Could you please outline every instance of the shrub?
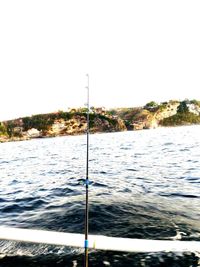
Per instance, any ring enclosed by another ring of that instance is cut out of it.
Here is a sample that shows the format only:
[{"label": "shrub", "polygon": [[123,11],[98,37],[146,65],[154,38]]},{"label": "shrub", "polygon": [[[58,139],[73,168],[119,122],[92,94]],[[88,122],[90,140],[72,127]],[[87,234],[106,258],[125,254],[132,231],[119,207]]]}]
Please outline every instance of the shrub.
[{"label": "shrub", "polygon": [[145,108],[154,108],[158,106],[158,104],[154,101],[150,101],[152,102],[148,102],[145,106]]},{"label": "shrub", "polygon": [[163,119],[160,123],[161,125],[166,126],[172,126],[188,124],[199,124],[200,122],[200,116],[194,114],[189,112],[180,112],[170,117]]},{"label": "shrub", "polygon": [[7,135],[7,130],[4,124],[0,122],[0,136],[3,135]]},{"label": "shrub", "polygon": [[190,103],[196,105],[200,107],[200,101],[194,99],[190,101]]}]

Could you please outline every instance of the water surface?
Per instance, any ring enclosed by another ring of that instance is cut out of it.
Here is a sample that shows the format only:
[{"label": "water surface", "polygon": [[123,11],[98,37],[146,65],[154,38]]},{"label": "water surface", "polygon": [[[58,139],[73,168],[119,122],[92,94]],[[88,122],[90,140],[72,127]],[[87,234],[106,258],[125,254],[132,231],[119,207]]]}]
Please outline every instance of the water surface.
[{"label": "water surface", "polygon": [[[200,240],[200,140],[199,136],[200,126],[164,128],[153,130],[100,134],[90,135],[90,211],[89,215],[90,221],[89,230],[91,234],[101,234],[110,236],[155,239],[171,239],[177,236],[184,240]],[[85,177],[86,153],[86,136],[70,136],[45,139],[36,139],[28,141],[7,143],[0,144],[0,224],[16,227],[63,231],[77,233],[84,233],[84,227],[85,189],[83,184]],[[1,257],[0,266],[83,266],[83,250],[43,245],[23,244],[18,242],[11,242],[1,241],[0,251]],[[185,254],[165,253],[127,253],[90,251],[90,266],[200,266],[198,254],[189,253]]]}]

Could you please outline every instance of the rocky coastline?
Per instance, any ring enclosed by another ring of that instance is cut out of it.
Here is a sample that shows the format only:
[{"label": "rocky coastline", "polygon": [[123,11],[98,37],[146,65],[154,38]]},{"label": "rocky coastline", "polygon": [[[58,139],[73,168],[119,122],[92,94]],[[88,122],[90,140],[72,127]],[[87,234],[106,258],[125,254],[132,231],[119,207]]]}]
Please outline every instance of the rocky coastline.
[{"label": "rocky coastline", "polygon": [[[126,131],[131,130],[154,129],[161,126],[172,126],[183,125],[200,124],[200,108],[199,101],[193,101],[186,100],[182,101],[171,101],[158,104],[152,101],[148,103],[143,107],[131,108],[122,108],[107,110],[103,108],[91,108],[90,113],[90,132],[93,133]],[[85,134],[87,126],[86,117],[86,108],[81,108],[79,109],[72,109],[65,112],[61,111],[53,113],[34,115],[30,117],[19,118],[14,120],[0,122],[0,142],[18,141],[29,140],[35,138],[43,138],[60,136]]]}]

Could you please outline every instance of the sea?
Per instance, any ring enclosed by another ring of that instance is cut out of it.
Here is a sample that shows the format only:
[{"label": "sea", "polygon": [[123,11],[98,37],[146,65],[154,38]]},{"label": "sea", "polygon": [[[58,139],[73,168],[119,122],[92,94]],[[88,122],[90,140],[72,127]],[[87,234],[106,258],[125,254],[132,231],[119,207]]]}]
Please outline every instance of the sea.
[{"label": "sea", "polygon": [[[89,233],[94,234],[125,238],[157,239],[170,240],[174,239],[192,241],[200,241],[200,125],[123,132],[94,134],[90,134],[89,159]],[[0,227],[4,226],[33,229],[49,230],[73,233],[84,233],[85,195],[86,151],[86,135],[49,138],[33,139],[27,141],[0,143]],[[25,243],[13,241],[0,241],[0,267],[69,267],[83,266],[84,258],[84,250],[80,248],[72,248],[61,246]],[[200,266],[200,253],[196,252],[178,253],[173,252],[139,253],[89,250],[89,266],[94,267],[112,266],[121,267],[131,266],[144,267],[192,267]]]}]

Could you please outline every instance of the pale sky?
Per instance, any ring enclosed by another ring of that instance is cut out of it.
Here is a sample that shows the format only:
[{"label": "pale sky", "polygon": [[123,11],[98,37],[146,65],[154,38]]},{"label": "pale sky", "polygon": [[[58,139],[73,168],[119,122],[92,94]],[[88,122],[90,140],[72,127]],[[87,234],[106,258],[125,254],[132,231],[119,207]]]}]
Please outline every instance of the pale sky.
[{"label": "pale sky", "polygon": [[152,100],[160,102],[172,99],[182,100],[186,98],[200,100],[200,0],[136,0],[49,0],[0,0],[0,120],[35,114],[60,110],[65,110],[69,107],[83,106],[86,101],[86,91],[85,87],[87,84],[86,73],[90,74],[90,104],[94,106],[115,107],[131,107],[143,105]]}]

